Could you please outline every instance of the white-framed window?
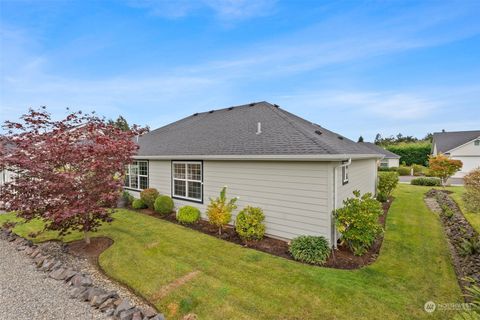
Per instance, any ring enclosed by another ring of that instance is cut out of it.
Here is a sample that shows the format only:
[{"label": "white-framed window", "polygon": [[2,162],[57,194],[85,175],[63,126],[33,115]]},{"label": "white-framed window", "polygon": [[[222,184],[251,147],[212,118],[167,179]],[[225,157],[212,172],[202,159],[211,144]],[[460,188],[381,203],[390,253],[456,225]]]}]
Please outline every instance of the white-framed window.
[{"label": "white-framed window", "polygon": [[480,146],[480,140],[475,140],[474,143],[475,146]]},{"label": "white-framed window", "polygon": [[345,165],[341,167],[342,169],[342,184],[344,185],[348,183],[349,181],[348,170],[348,166]]},{"label": "white-framed window", "polygon": [[381,160],[380,163],[380,167],[385,168],[389,167],[388,166],[388,160]]},{"label": "white-framed window", "polygon": [[203,163],[200,161],[172,161],[172,197],[182,199],[198,202],[203,202]]},{"label": "white-framed window", "polygon": [[127,188],[141,190],[148,188],[148,161],[143,161],[137,160],[139,161],[133,161],[132,164],[126,166],[125,171],[125,179],[124,186]]}]

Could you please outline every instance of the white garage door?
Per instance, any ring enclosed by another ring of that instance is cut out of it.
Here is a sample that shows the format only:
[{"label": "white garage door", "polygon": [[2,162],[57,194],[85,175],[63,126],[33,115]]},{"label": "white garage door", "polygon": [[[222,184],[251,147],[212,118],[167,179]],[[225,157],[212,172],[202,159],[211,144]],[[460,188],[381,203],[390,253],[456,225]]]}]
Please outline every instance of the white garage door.
[{"label": "white garage door", "polygon": [[463,165],[462,169],[458,172],[457,173],[454,177],[462,177],[464,176],[472,170],[478,167],[480,167],[480,157],[466,157],[456,156],[451,158],[454,158],[452,159],[461,160],[463,164]]}]

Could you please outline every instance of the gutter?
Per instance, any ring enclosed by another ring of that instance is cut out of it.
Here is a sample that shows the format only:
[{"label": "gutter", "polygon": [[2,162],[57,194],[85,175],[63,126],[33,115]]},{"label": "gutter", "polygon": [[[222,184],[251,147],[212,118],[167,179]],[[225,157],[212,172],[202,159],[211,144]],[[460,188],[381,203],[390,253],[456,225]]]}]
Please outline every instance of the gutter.
[{"label": "gutter", "polygon": [[[334,213],[338,207],[337,203],[338,199],[337,198],[338,189],[337,176],[338,178],[337,172],[338,168],[345,167],[351,164],[352,162],[352,158],[348,158],[347,162],[345,163],[341,163],[341,164],[334,167],[333,172],[333,209],[331,215],[331,232],[332,248],[336,249],[337,247],[337,240],[338,240],[337,236],[338,236],[336,231]],[[345,158],[341,161],[345,161],[346,156]]]},{"label": "gutter", "polygon": [[377,154],[336,154],[332,155],[324,154],[273,154],[271,155],[138,155],[133,157],[134,159],[163,160],[181,159],[184,160],[225,160],[264,161],[345,161],[345,159],[380,159],[384,156]]}]

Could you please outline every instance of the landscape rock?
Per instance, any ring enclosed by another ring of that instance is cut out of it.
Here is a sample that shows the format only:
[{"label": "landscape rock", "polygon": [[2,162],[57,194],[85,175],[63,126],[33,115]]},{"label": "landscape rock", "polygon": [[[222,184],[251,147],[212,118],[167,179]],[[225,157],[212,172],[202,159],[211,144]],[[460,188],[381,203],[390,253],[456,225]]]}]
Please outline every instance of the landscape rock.
[{"label": "landscape rock", "polygon": [[142,312],[144,316],[148,317],[146,318],[151,318],[155,316],[158,313],[151,307],[145,307],[147,308],[143,308]]},{"label": "landscape rock", "polygon": [[137,310],[133,315],[132,318],[132,320],[142,320],[142,312],[141,312]]},{"label": "landscape rock", "polygon": [[58,268],[50,273],[49,276],[50,277],[56,280],[63,280],[64,278],[64,273],[65,269],[63,268]]},{"label": "landscape rock", "polygon": [[132,306],[129,300],[127,299],[122,299],[121,303],[116,307],[114,314],[115,316],[119,316],[119,314],[123,311],[124,311],[128,310],[132,308]]},{"label": "landscape rock", "polygon": [[87,287],[74,287],[70,292],[70,298],[78,298],[85,293],[88,289]]},{"label": "landscape rock", "polygon": [[165,318],[163,314],[159,314],[155,315],[152,319],[151,317],[150,320],[165,320]]},{"label": "landscape rock", "polygon": [[116,298],[108,298],[98,307],[100,311],[105,312],[107,309],[115,307],[114,303],[115,299]]},{"label": "landscape rock", "polygon": [[133,316],[138,310],[139,309],[133,308],[130,309],[119,312],[121,313],[118,316],[120,320],[132,320]]}]

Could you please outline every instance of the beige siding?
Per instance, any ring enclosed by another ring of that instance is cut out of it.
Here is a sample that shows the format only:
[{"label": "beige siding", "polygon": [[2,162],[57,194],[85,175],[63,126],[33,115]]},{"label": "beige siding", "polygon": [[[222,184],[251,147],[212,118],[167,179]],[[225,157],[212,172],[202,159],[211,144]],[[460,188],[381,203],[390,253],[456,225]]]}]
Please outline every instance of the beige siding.
[{"label": "beige siding", "polygon": [[456,178],[460,178],[464,176],[470,172],[470,171],[480,167],[480,146],[475,146],[473,141],[468,143],[455,149],[449,154],[452,159],[461,160],[463,164],[462,169],[453,176]]},{"label": "beige siding", "polygon": [[377,168],[375,159],[369,160],[353,160],[348,170],[349,174],[349,181],[346,185],[342,185],[341,169],[338,169],[337,181],[338,185],[338,197],[337,205],[339,208],[342,204],[343,200],[349,197],[353,197],[353,190],[359,190],[363,194],[369,192],[375,195],[376,177],[376,172]]},{"label": "beige siding", "polygon": [[[200,209],[204,218],[209,197],[217,197],[222,187],[228,186],[227,196],[232,197],[240,197],[238,204],[239,208],[235,213],[247,205],[262,207],[266,216],[267,233],[273,236],[290,239],[299,235],[322,235],[330,239],[330,214],[332,206],[328,199],[332,199],[330,188],[333,172],[329,163],[321,162],[296,162],[238,161],[204,161],[203,171],[204,175],[204,204],[174,199],[176,208],[186,205],[193,205]],[[150,187],[157,188],[161,194],[171,195],[171,162],[150,160],[149,165]]]}]

